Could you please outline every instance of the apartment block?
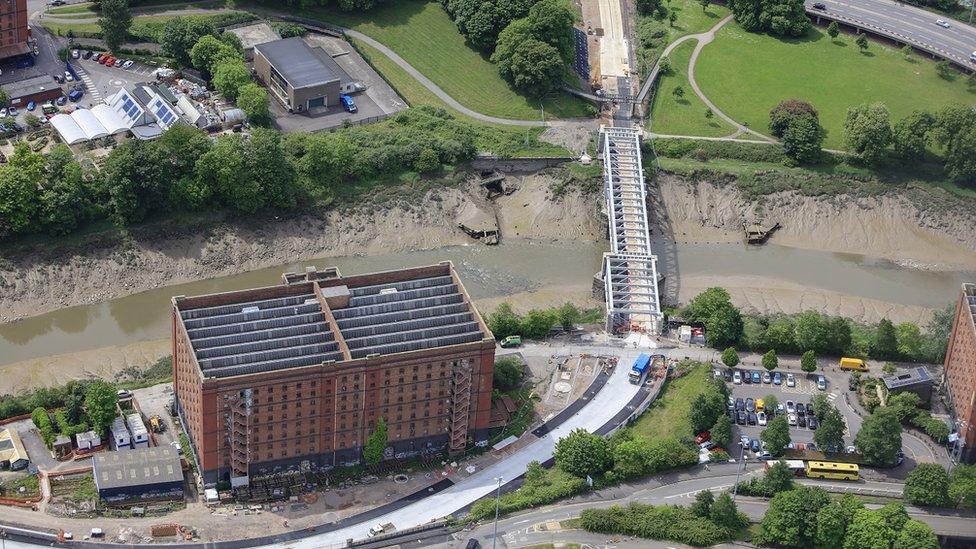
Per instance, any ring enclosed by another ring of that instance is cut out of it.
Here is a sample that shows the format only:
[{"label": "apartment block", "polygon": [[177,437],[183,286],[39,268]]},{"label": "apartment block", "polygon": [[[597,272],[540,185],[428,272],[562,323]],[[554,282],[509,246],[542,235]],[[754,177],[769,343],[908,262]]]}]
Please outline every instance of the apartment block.
[{"label": "apartment block", "polygon": [[355,464],[360,462],[363,444],[382,417],[388,426],[387,458],[400,458],[438,452],[461,453],[472,444],[487,444],[495,343],[450,262],[430,266],[344,277],[335,269],[285,274],[279,286],[192,297],[175,297],[172,301],[172,334],[174,384],[177,406],[206,485],[226,480],[237,486],[248,484],[249,478],[290,468],[311,469]]},{"label": "apartment block", "polygon": [[29,44],[30,34],[28,23],[28,12],[26,0],[0,0],[0,60],[29,53],[31,49]]},{"label": "apartment block", "polygon": [[959,433],[961,449],[957,449],[961,461],[968,463],[976,462],[976,383],[976,317],[976,284],[966,283],[962,287],[956,307],[944,365],[944,377],[943,382],[946,389],[946,397],[951,405]]}]

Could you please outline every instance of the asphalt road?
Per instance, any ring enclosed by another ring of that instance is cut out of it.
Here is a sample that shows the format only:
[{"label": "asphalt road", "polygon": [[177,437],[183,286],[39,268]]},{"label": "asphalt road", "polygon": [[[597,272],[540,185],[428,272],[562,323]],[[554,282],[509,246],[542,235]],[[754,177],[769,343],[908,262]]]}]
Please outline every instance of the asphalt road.
[{"label": "asphalt road", "polygon": [[[807,0],[805,4],[808,12],[812,17],[820,16],[863,27],[872,32],[888,33],[900,41],[935,51],[937,54],[968,68],[976,70],[976,64],[969,58],[976,50],[976,28],[959,21],[953,20],[941,15],[891,0],[821,0],[828,8],[824,11],[811,9],[815,0]],[[947,20],[950,25],[948,29],[940,27],[935,23],[939,19]]]}]

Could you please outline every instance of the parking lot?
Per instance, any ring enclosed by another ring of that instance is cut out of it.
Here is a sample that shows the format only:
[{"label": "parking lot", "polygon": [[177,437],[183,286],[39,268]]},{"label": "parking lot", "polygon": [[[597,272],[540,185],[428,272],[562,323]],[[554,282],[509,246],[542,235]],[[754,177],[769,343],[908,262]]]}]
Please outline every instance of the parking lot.
[{"label": "parking lot", "polygon": [[[767,382],[763,380],[764,369],[736,369],[743,377],[748,374],[751,382],[737,384],[733,382],[727,382],[733,399],[751,400],[764,399],[764,405],[768,395],[774,396],[783,410],[779,412],[765,409],[767,422],[779,413],[786,414],[788,403],[792,402],[795,410],[798,404],[802,404],[805,412],[814,394],[821,392],[825,393],[829,402],[838,408],[845,421],[844,445],[852,444],[854,436],[860,426],[860,418],[848,404],[843,396],[847,389],[848,373],[832,374],[823,374],[826,382],[824,390],[820,391],[816,385],[820,373],[811,373],[789,370],[779,370],[780,384],[774,384],[774,374],[770,374]],[[746,420],[741,424],[737,413],[733,413],[733,439],[738,440],[742,435],[752,439],[757,439],[766,426],[760,425],[760,417],[755,417],[755,424],[749,424],[749,411],[743,410]],[[796,425],[790,425],[791,441],[806,444],[812,443],[815,430],[805,421],[811,414],[804,414],[804,421],[800,421],[800,415],[796,410]],[[751,383],[752,372],[758,372],[761,383]],[[787,382],[790,375],[794,379],[793,387]],[[724,374],[725,368],[716,371]]]}]

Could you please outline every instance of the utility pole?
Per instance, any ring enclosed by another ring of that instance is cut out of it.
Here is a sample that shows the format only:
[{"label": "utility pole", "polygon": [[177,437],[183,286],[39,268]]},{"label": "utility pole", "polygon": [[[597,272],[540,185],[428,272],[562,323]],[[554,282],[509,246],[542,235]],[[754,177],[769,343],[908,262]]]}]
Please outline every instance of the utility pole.
[{"label": "utility pole", "polygon": [[745,461],[744,457],[745,445],[741,441],[739,442],[740,448],[740,463],[737,467],[737,470],[735,482],[733,486],[733,490],[732,499],[734,505],[737,493],[737,489],[740,477],[741,470],[744,469]]},{"label": "utility pole", "polygon": [[499,507],[500,493],[500,489],[502,485],[503,477],[495,477],[496,485],[496,500],[494,524],[494,532],[492,540],[492,548],[495,549],[497,541],[498,529]]}]

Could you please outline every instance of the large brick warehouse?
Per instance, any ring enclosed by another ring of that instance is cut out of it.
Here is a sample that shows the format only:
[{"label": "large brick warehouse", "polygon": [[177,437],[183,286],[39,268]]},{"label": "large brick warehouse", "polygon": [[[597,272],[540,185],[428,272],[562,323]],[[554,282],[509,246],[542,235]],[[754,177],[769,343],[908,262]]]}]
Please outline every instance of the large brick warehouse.
[{"label": "large brick warehouse", "polygon": [[487,442],[495,343],[449,262],[431,266],[345,277],[335,269],[283,275],[283,285],[193,297],[173,297],[172,316],[173,375],[177,406],[207,486],[227,479],[235,486],[245,485],[251,477],[291,467],[302,469],[359,463],[362,445],[382,416],[389,426],[387,457],[403,457],[438,451],[461,452],[470,444]]}]

